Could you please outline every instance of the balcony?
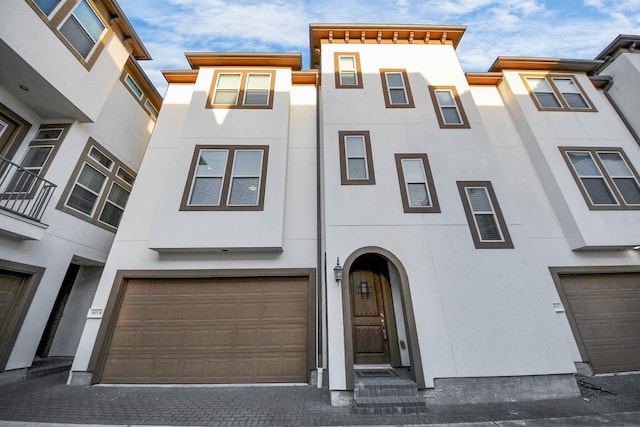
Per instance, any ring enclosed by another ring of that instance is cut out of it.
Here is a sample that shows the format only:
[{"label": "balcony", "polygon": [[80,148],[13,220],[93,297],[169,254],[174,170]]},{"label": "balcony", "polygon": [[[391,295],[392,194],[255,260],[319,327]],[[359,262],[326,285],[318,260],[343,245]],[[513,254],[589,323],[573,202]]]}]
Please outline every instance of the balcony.
[{"label": "balcony", "polygon": [[40,177],[35,173],[0,156],[0,233],[19,239],[39,240],[48,226],[42,223],[42,217],[48,205],[57,186],[51,182]]}]

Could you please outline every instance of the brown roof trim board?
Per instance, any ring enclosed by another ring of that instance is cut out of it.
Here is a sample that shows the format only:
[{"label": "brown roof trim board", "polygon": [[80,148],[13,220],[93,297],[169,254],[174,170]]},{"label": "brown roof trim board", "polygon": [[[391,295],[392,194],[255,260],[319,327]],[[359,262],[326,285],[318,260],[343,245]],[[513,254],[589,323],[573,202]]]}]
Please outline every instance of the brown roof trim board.
[{"label": "brown roof trim board", "polygon": [[601,65],[604,61],[596,60],[568,59],[556,58],[515,57],[505,57],[499,56],[489,68],[488,72],[496,72],[504,70],[529,70],[552,71],[584,72],[588,73],[593,71]]},{"label": "brown roof trim board", "polygon": [[195,84],[198,74],[198,70],[162,70],[161,72],[165,78],[168,83],[173,84]]},{"label": "brown roof trim board", "polygon": [[465,74],[467,81],[469,85],[483,85],[496,86],[501,83],[504,75],[500,72],[467,72]]},{"label": "brown roof trim board", "polygon": [[319,81],[319,75],[318,70],[303,70],[299,71],[292,71],[292,85],[318,85]]},{"label": "brown roof trim board", "polygon": [[220,66],[243,67],[255,66],[266,67],[279,67],[290,68],[297,72],[302,69],[302,53],[231,53],[209,52],[186,52],[185,55],[192,69],[197,69],[203,66]]},{"label": "brown roof trim board", "polygon": [[122,32],[123,44],[131,44],[132,48],[132,54],[136,60],[151,60],[152,58],[134,29],[119,5],[116,0],[102,0],[105,6],[111,15],[109,18],[110,24],[118,26]]},{"label": "brown roof trim board", "polygon": [[406,44],[451,44],[456,49],[467,26],[415,25],[373,24],[310,24],[311,68],[318,68],[320,60],[320,48],[322,43],[335,43],[347,44],[351,43]]}]

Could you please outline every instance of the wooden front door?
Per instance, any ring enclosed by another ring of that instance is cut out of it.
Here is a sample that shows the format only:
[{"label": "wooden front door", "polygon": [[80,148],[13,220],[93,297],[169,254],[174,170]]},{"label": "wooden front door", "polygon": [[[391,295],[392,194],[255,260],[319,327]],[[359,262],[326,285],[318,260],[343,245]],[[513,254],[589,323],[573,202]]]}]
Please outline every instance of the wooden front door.
[{"label": "wooden front door", "polygon": [[395,367],[400,365],[394,314],[390,287],[387,275],[381,269],[371,268],[371,265],[354,265],[350,274],[351,319],[352,324],[354,364],[390,364]]}]

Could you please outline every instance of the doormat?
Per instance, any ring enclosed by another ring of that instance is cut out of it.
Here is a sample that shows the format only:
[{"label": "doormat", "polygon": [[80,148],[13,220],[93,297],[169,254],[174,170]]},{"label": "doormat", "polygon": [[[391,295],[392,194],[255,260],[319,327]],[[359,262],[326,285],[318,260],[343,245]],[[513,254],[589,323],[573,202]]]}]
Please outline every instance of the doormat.
[{"label": "doormat", "polygon": [[389,369],[373,369],[371,370],[355,370],[356,376],[361,378],[372,377],[396,377],[397,375],[393,370]]}]

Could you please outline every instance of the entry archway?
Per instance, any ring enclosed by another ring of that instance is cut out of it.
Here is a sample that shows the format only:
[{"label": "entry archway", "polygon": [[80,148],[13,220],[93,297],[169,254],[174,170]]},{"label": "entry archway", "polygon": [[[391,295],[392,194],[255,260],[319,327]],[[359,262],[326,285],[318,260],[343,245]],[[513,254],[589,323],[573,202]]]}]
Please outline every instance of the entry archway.
[{"label": "entry archway", "polygon": [[[345,279],[341,284],[342,288],[345,364],[346,384],[348,389],[354,389],[354,346],[352,314],[354,290],[350,278],[352,272],[356,273],[367,270],[367,266],[373,262],[372,270],[376,270],[384,276],[384,270],[380,266],[380,262],[387,262],[387,269],[394,269],[399,282],[399,295],[393,295],[400,298],[408,345],[411,374],[419,388],[425,388],[425,385],[413,307],[410,290],[408,276],[401,262],[394,254],[383,248],[370,246],[358,249],[348,256],[344,263]],[[393,356],[393,348],[390,348],[389,358],[391,363],[395,362],[391,360]],[[380,283],[380,289],[384,289],[384,284]],[[370,277],[374,280],[375,274]],[[376,268],[376,260],[378,260],[378,265]],[[359,288],[354,291],[359,293]],[[373,283],[369,283],[370,288]]]}]

